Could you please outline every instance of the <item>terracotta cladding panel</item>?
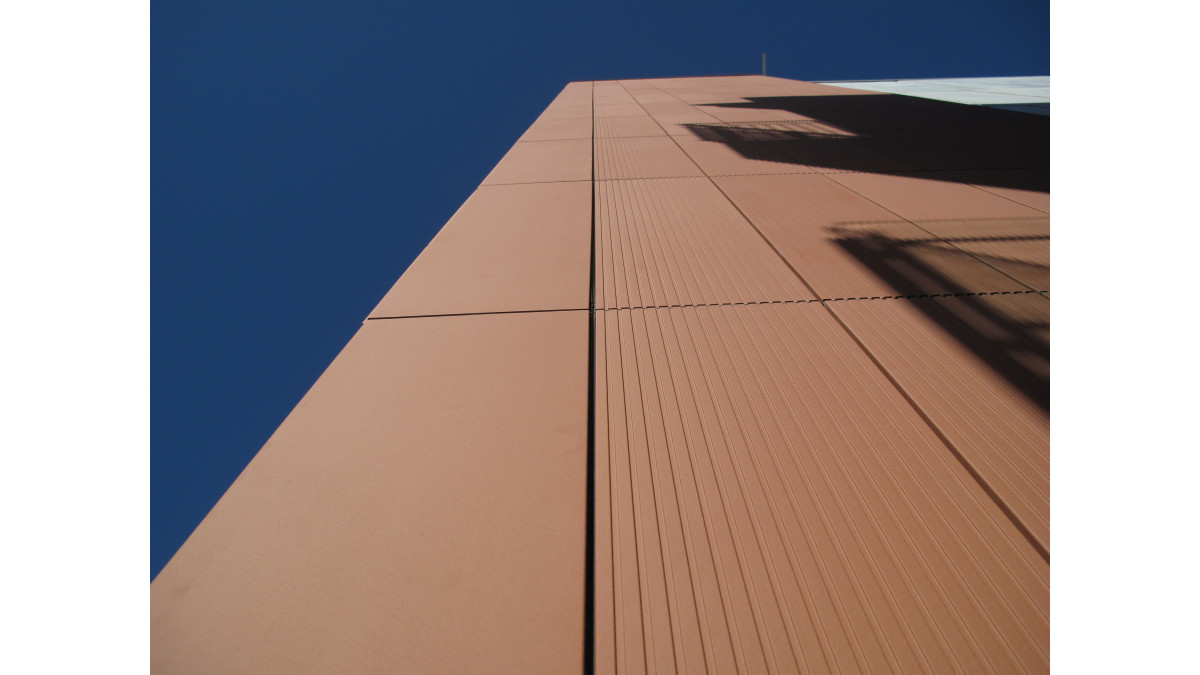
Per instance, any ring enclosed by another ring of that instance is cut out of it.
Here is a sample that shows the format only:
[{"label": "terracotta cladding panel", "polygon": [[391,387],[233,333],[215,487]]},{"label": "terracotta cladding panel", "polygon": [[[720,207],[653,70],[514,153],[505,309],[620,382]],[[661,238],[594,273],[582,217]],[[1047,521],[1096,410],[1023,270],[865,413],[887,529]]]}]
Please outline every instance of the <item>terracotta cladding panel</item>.
[{"label": "terracotta cladding panel", "polygon": [[1050,287],[1050,268],[1049,231],[1047,219],[1023,219],[1012,221],[1002,219],[998,221],[976,221],[956,222],[949,226],[937,227],[925,221],[915,222],[928,231],[936,231],[945,243],[933,244],[945,251],[963,251],[1033,290],[1048,291]]},{"label": "terracotta cladding panel", "polygon": [[449,221],[372,312],[371,318],[512,311],[587,309],[589,301],[589,268],[592,198],[590,181],[481,186]]},{"label": "terracotta cladding panel", "polygon": [[1048,668],[1048,564],[820,303],[748,306],[601,311],[596,316],[597,672],[1046,672]]},{"label": "terracotta cladding panel", "polygon": [[1036,169],[993,170],[942,172],[945,176],[1014,201],[1047,214],[1050,212],[1050,168]]},{"label": "terracotta cladding panel", "polygon": [[627,104],[636,103],[630,92],[622,88],[615,89],[605,89],[595,92],[593,102],[597,104]]},{"label": "terracotta cladding panel", "polygon": [[600,138],[595,140],[595,178],[600,181],[614,179],[686,177],[703,175],[692,160],[670,139],[665,137],[635,137],[631,138]]},{"label": "terracotta cladding panel", "polygon": [[752,86],[757,95],[762,96],[850,96],[869,95],[875,92],[859,91],[842,87],[770,77],[754,76],[756,80],[746,80],[754,84],[743,84],[744,88]]},{"label": "terracotta cladding panel", "polygon": [[592,141],[588,138],[565,140],[553,140],[516,143],[484,180],[482,185],[575,181],[589,181],[592,177]]},{"label": "terracotta cladding panel", "polygon": [[666,103],[677,101],[676,98],[655,88],[643,88],[639,89],[631,89],[629,94],[639,103],[645,105],[649,104]]},{"label": "terracotta cladding panel", "polygon": [[1045,218],[1044,213],[972,186],[945,180],[940,176],[904,175],[886,175],[863,173],[830,175],[832,179],[904,218],[912,220],[991,219],[1000,218]]},{"label": "terracotta cladding panel", "polygon": [[595,119],[595,132],[597,138],[609,138],[655,136],[663,136],[667,134],[656,121],[648,115],[642,114],[634,116],[606,117]]},{"label": "terracotta cladding panel", "polygon": [[1026,291],[1030,288],[952,243],[894,214],[824,176],[811,175],[722,177],[713,179],[805,281],[823,298],[836,299],[977,292]]},{"label": "terracotta cladding panel", "polygon": [[587,453],[587,311],[369,321],[331,365],[151,586],[151,661],[154,672],[267,673],[324,672],[572,672],[580,667],[583,634]]},{"label": "terracotta cladding panel", "polygon": [[829,303],[831,309],[939,430],[964,460],[1046,552],[1049,548],[1050,516],[1049,485],[1049,299],[1035,294],[927,299]]},{"label": "terracotta cladding panel", "polygon": [[712,141],[785,141],[800,138],[811,138],[817,140],[832,140],[838,137],[847,137],[855,134],[835,125],[810,118],[800,118],[798,115],[796,119],[772,119],[749,122],[720,122],[712,124],[696,124],[690,128],[696,137]]},{"label": "terracotta cladding panel", "polygon": [[796,162],[790,157],[776,150],[768,144],[756,141],[742,141],[676,136],[675,141],[701,168],[709,176],[795,173],[813,173],[815,169]]},{"label": "terracotta cladding panel", "polygon": [[741,97],[734,91],[723,89],[680,88],[668,90],[675,99],[693,106],[699,107],[705,104],[712,104],[742,101]]},{"label": "terracotta cladding panel", "polygon": [[630,98],[628,103],[602,103],[598,100],[595,107],[595,116],[598,118],[611,117],[618,117],[644,114],[643,108],[637,103]]},{"label": "terracotta cladding panel", "polygon": [[592,135],[592,119],[585,117],[576,118],[540,118],[520,137],[519,141],[535,141],[577,139],[590,139]]},{"label": "terracotta cladding panel", "polygon": [[745,104],[745,99],[739,97],[726,101],[713,101],[714,105],[694,105],[695,108],[723,122],[749,122],[794,119],[793,117],[782,111],[743,107],[727,107],[719,104],[723,103],[736,105]]},{"label": "terracotta cladding panel", "polygon": [[580,117],[585,115],[581,114],[586,108],[590,109],[593,103],[590,89],[585,91],[575,91],[562,93],[543,111],[543,115],[548,112],[552,116]]},{"label": "terracotta cladding panel", "polygon": [[550,106],[540,115],[539,119],[574,118],[591,118],[593,115],[593,106],[591,100],[585,101],[573,102],[577,99],[565,99],[564,102],[555,102]]},{"label": "terracotta cladding panel", "polygon": [[675,100],[671,102],[659,103],[645,103],[643,107],[647,113],[654,117],[670,135],[692,134],[688,125],[721,123],[719,120],[680,101]]},{"label": "terracotta cladding panel", "polygon": [[605,181],[596,183],[596,306],[607,308],[807,300],[813,297],[755,231],[707,178]]}]

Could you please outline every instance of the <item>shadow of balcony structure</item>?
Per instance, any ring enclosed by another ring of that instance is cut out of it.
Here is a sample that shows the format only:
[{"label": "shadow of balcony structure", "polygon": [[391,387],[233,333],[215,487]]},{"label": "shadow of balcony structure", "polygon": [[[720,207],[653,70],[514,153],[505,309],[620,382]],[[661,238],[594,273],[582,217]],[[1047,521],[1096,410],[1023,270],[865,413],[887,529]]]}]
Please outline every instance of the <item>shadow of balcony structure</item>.
[{"label": "shadow of balcony structure", "polygon": [[851,257],[895,290],[896,296],[906,298],[930,320],[1006,380],[1032,403],[1049,413],[1050,350],[1049,337],[1049,302],[1035,304],[1005,302],[1005,296],[1042,294],[1034,290],[982,293],[972,291],[964,279],[981,262],[991,265],[998,261],[1009,267],[1020,267],[1033,276],[1049,277],[1049,266],[1038,261],[1016,257],[979,255],[957,246],[979,244],[1046,244],[1049,235],[1032,235],[999,237],[895,238],[867,228],[862,224],[833,228],[833,241]]}]

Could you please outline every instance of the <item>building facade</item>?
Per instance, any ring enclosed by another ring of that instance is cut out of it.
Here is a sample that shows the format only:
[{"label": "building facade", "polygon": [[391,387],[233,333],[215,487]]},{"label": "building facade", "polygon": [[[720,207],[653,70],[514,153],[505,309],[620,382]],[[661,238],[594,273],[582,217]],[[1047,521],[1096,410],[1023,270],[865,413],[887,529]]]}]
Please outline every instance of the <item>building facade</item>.
[{"label": "building facade", "polygon": [[1036,115],[760,76],[569,83],[376,307],[349,343],[152,585],[152,666],[155,672],[1046,672],[1049,663],[1049,121]]}]

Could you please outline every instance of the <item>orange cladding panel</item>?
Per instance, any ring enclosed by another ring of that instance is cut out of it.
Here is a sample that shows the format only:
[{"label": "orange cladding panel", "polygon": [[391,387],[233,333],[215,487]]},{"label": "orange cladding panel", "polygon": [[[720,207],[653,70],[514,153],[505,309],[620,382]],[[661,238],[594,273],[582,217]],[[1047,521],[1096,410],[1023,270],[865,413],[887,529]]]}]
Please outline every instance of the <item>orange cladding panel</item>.
[{"label": "orange cladding panel", "polygon": [[155,673],[450,672],[562,673],[579,671],[582,660],[587,476],[587,386],[588,312],[574,311],[367,321],[151,586],[151,662]]}]

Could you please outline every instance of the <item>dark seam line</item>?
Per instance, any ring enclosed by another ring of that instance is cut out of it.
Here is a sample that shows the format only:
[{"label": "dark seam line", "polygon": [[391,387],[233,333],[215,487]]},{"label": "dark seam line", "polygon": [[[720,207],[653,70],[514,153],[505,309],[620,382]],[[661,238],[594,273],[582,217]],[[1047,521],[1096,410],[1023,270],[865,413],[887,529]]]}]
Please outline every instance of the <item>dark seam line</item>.
[{"label": "dark seam line", "polygon": [[948,449],[1024,537],[1046,562],[1050,563],[1050,553],[1000,497],[983,477],[918,404],[871,351],[831,308],[826,305],[826,309],[894,387],[911,407]]},{"label": "dark seam line", "polygon": [[540,313],[566,312],[577,311],[587,311],[588,308],[561,308],[555,309],[516,310],[506,311],[480,312],[470,312],[396,316],[368,317],[363,323],[368,321],[393,320],[420,318],[454,317],[461,316],[475,316]]},{"label": "dark seam line", "polygon": [[583,675],[593,675],[595,670],[595,554],[596,449],[595,439],[596,417],[595,371],[596,367],[596,315],[595,311],[596,267],[595,144],[595,82],[592,82],[591,189],[589,309],[588,378],[586,514],[584,628]]}]

